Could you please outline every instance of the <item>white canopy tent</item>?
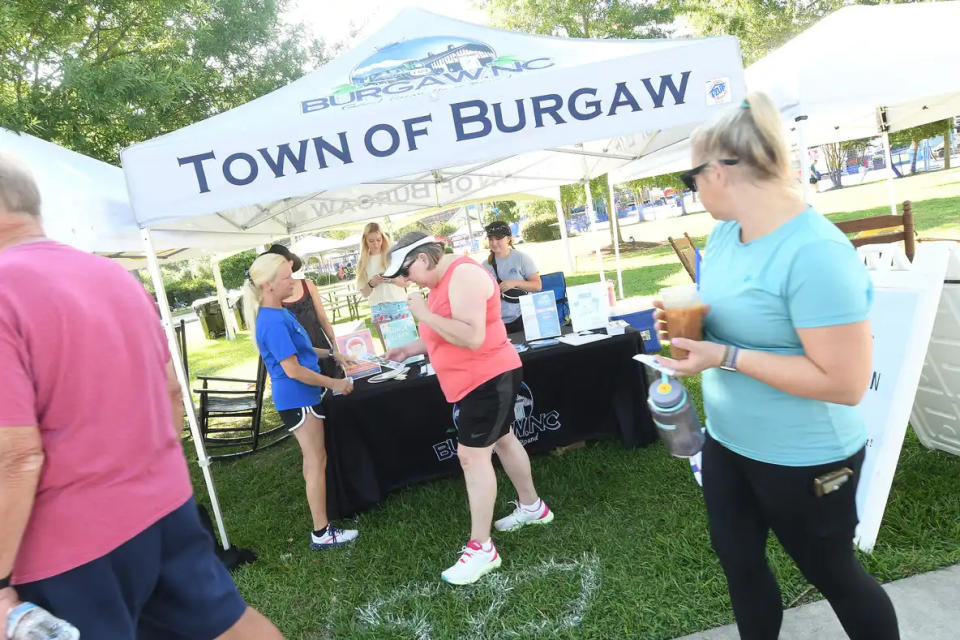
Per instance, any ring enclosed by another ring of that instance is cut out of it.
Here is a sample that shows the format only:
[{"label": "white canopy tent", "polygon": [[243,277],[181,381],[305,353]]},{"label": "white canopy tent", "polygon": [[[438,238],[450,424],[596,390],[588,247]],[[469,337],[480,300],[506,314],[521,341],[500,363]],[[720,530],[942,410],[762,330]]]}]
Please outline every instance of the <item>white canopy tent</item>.
[{"label": "white canopy tent", "polygon": [[[186,231],[244,236],[248,234],[289,235],[371,218],[433,210],[520,193],[558,198],[559,186],[596,176],[682,137],[717,108],[744,95],[739,51],[735,39],[594,41],[531,36],[462,22],[409,8],[352,51],[298,81],[240,107],[125,150],[122,157],[132,204],[150,258],[155,232]],[[229,546],[215,498],[214,508],[224,546]],[[158,296],[166,298],[158,279]]]},{"label": "white canopy tent", "polygon": [[[0,151],[10,152],[26,164],[34,175],[41,193],[43,221],[46,234],[53,239],[83,250],[108,257],[130,269],[144,267],[146,262],[140,231],[130,206],[125,180],[121,169],[27,134],[13,132],[0,127]],[[215,253],[233,253],[270,240],[269,236],[253,234],[247,237],[232,235],[225,237],[217,233],[197,233],[172,230],[158,232],[154,239],[158,259],[170,262],[207,256]],[[221,256],[213,255],[211,259],[221,306],[226,310],[226,295],[219,272],[218,261]],[[235,333],[235,322],[228,312],[223,312],[228,333]]]},{"label": "white canopy tent", "polygon": [[341,240],[317,236],[309,236],[301,238],[294,243],[291,248],[292,252],[303,258],[312,255],[318,255],[349,248],[358,248],[361,240],[359,234],[356,234]]},{"label": "white canopy tent", "polygon": [[[960,86],[957,69],[960,64],[960,52],[956,45],[956,27],[960,22],[960,1],[845,7],[829,15],[745,70],[747,89],[768,93],[780,110],[786,126],[794,131],[801,156],[801,176],[805,178],[806,149],[817,145],[883,135],[887,149],[887,165],[891,166],[887,133],[942,119],[960,112]],[[687,139],[676,146],[651,154],[613,172],[611,177],[619,182],[691,168]],[[863,53],[851,47],[851,42],[866,47]]]},{"label": "white canopy tent", "polygon": [[[0,151],[11,153],[27,165],[34,175],[41,193],[43,222],[46,234],[53,239],[86,251],[113,258],[130,268],[144,265],[145,256],[140,231],[132,211],[123,172],[120,168],[24,133],[17,133],[0,127]],[[153,238],[158,257],[163,260],[180,260],[202,256],[211,251],[234,251],[271,241],[272,236],[261,235],[225,238],[216,233],[201,234],[173,230],[156,232]]]}]

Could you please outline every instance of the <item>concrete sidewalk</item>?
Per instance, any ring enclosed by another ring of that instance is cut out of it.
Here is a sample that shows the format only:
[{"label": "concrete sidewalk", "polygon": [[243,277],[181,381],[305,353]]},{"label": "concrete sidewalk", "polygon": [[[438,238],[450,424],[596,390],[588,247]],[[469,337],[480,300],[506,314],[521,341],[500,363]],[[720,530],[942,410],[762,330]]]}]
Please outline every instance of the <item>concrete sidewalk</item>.
[{"label": "concrete sidewalk", "polygon": [[[914,576],[883,585],[893,602],[898,619],[902,640],[951,640],[960,637],[960,625],[956,613],[960,595],[960,564],[944,569]],[[847,638],[828,603],[822,600],[791,609],[785,612],[780,638],[784,640],[843,640]],[[693,634],[677,640],[738,640],[739,636],[735,624]]]}]

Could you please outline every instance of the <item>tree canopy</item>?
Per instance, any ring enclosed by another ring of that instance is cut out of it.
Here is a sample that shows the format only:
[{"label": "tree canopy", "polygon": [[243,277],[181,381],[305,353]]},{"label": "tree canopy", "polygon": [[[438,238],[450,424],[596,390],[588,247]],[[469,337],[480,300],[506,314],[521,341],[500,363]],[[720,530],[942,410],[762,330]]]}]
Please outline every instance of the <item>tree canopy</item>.
[{"label": "tree canopy", "polygon": [[21,0],[0,3],[0,114],[0,126],[28,133],[116,165],[122,147],[174,130],[249,101],[290,82],[325,60],[321,42],[306,40],[300,28],[282,26],[279,17],[288,0]]}]

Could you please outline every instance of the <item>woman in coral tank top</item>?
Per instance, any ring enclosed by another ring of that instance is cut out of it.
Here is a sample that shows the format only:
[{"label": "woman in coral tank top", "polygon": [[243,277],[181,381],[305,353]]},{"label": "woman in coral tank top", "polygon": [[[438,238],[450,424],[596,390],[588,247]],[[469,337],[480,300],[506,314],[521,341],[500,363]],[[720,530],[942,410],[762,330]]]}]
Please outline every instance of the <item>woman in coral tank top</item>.
[{"label": "woman in coral tank top", "polygon": [[496,452],[516,491],[518,498],[514,512],[493,524],[498,531],[512,531],[528,524],[546,524],[553,520],[553,513],[539,497],[534,487],[528,454],[512,431],[515,401],[522,379],[521,362],[513,346],[509,343],[501,317],[499,288],[491,275],[471,258],[444,254],[443,244],[433,237],[414,231],[402,237],[392,250],[384,277],[410,281],[431,289],[428,301],[416,292],[407,297],[410,310],[419,323],[421,339],[385,354],[391,360],[402,360],[417,354],[428,354],[447,401],[455,405],[455,421],[458,437],[458,456],[465,477],[471,516],[471,538],[457,562],[442,573],[442,579],[453,584],[470,584],[501,565],[501,559],[490,537],[490,532],[497,487],[491,455]]}]

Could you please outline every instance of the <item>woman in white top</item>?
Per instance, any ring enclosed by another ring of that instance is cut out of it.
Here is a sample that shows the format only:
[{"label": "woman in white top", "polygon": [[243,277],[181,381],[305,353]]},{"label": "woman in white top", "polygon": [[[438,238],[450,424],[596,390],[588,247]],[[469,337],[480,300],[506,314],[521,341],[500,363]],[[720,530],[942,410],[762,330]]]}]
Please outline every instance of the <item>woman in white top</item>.
[{"label": "woman in white top", "polygon": [[411,318],[407,305],[405,288],[397,285],[392,279],[383,278],[382,274],[387,266],[386,257],[390,248],[389,237],[383,233],[377,223],[371,222],[364,227],[361,244],[360,258],[357,268],[357,289],[369,300],[373,324],[378,325],[402,318]]}]

